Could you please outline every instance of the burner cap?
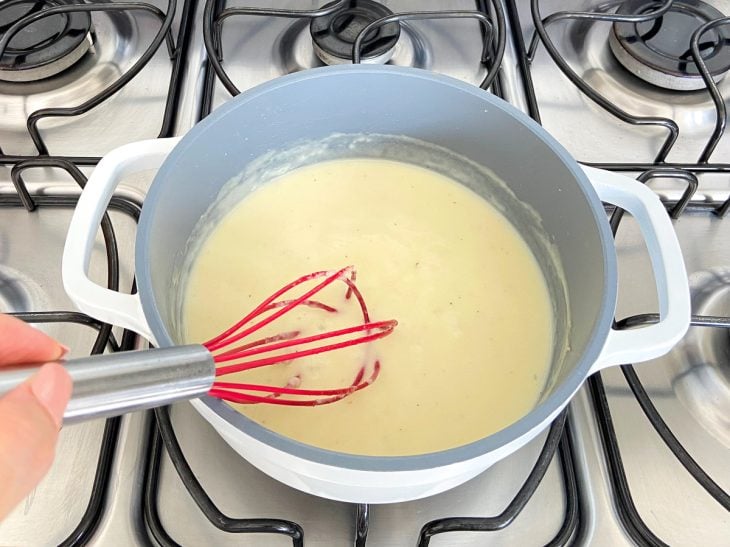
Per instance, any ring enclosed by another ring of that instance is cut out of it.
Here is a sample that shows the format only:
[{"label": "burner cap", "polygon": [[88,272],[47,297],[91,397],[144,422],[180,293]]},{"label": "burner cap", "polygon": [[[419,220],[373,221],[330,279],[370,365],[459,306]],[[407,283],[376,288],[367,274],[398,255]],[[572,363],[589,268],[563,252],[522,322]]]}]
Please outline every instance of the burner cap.
[{"label": "burner cap", "polygon": [[[394,14],[388,8],[372,0],[351,0],[341,9],[329,15],[313,18],[310,24],[310,29],[316,54],[326,65],[351,63],[353,45],[359,33],[369,24],[379,19]],[[386,63],[392,56],[394,47],[400,37],[400,24],[395,22],[382,26],[364,40],[361,55],[362,63]],[[334,2],[323,7],[332,6]]]},{"label": "burner cap", "polygon": [[[723,13],[701,0],[676,0],[664,15],[656,19],[641,23],[614,23],[609,40],[610,47],[619,62],[632,73],[651,84],[668,89],[687,91],[706,88],[704,82],[692,57],[690,44],[693,31],[707,22],[724,17]],[[719,82],[730,68],[730,34],[724,26],[705,32],[700,41],[700,49],[708,69],[714,81]],[[650,0],[628,0],[619,7],[617,14],[639,15],[657,10],[663,3]]]},{"label": "burner cap", "polygon": [[[91,47],[91,18],[87,12],[74,12],[53,15],[39,20],[27,26],[11,39],[4,53],[0,58],[0,80],[19,82],[35,81],[56,75],[76,63]],[[66,0],[11,0],[0,5],[0,35],[4,34],[14,23],[25,17],[49,7],[72,3]]]}]

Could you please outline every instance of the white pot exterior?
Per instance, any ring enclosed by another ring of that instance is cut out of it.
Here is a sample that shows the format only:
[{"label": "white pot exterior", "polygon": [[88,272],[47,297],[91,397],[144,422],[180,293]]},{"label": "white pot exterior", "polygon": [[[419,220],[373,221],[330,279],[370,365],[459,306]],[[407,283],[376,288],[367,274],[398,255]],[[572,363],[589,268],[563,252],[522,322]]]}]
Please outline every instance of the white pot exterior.
[{"label": "white pot exterior", "polygon": [[199,400],[191,402],[196,409],[216,430],[227,443],[241,456],[266,474],[281,482],[306,493],[343,502],[380,504],[409,501],[435,495],[460,485],[482,473],[495,463],[522,447],[546,429],[562,408],[532,430],[511,442],[475,458],[439,467],[406,471],[364,471],[332,466],[311,461],[277,449],[248,435],[229,423]]}]

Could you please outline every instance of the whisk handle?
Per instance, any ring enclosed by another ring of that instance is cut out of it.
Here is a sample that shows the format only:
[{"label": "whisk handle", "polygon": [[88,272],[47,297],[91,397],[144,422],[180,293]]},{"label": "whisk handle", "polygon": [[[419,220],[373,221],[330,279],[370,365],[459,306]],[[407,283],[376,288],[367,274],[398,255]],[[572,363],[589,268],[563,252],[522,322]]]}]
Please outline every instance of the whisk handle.
[{"label": "whisk handle", "polygon": [[[191,399],[205,395],[210,389],[215,378],[215,366],[212,355],[201,344],[109,354],[58,362],[67,368],[73,380],[73,394],[64,415],[64,425],[94,419],[116,416],[127,413],[166,405],[177,401]],[[14,388],[36,372],[44,364],[33,364],[0,371],[0,396]]]}]

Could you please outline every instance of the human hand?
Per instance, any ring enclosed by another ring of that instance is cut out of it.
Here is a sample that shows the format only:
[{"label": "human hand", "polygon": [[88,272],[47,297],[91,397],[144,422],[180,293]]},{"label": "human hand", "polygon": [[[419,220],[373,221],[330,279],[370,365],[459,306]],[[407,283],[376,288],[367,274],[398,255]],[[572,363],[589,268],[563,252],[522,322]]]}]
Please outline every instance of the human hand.
[{"label": "human hand", "polygon": [[[0,399],[0,521],[39,483],[49,469],[54,456],[56,443],[64,412],[71,394],[72,384],[69,375],[60,364],[46,364],[35,375]],[[68,350],[46,335],[21,321],[9,316],[0,314],[0,366],[45,362],[60,359]]]}]

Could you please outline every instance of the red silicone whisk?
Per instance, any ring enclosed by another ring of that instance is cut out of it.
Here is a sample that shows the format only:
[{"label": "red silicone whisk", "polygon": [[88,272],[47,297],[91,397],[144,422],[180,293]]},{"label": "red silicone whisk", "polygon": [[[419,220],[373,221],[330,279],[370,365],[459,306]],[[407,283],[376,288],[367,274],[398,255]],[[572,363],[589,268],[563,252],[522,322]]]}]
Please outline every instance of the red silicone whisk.
[{"label": "red silicone whisk", "polygon": [[[227,330],[203,344],[213,355],[217,365],[216,378],[239,372],[290,361],[301,358],[373,341],[389,335],[397,325],[397,320],[371,321],[364,298],[355,283],[356,273],[352,265],[336,271],[323,271],[307,274],[286,285],[267,298],[247,315]],[[298,377],[284,386],[273,386],[216,380],[208,394],[215,397],[237,403],[264,403],[294,406],[314,406],[336,402],[370,385],[377,379],[380,369],[380,361],[376,359],[371,363],[363,363],[350,385],[333,389],[303,389],[298,387]],[[250,341],[244,340],[297,307],[308,307],[327,313],[336,313],[338,309],[313,298],[324,289],[338,281],[348,286],[345,298],[349,300],[354,295],[362,314],[362,323],[353,326],[303,337],[299,331],[289,331]],[[285,297],[298,287],[319,280],[316,285],[295,298]]]}]

